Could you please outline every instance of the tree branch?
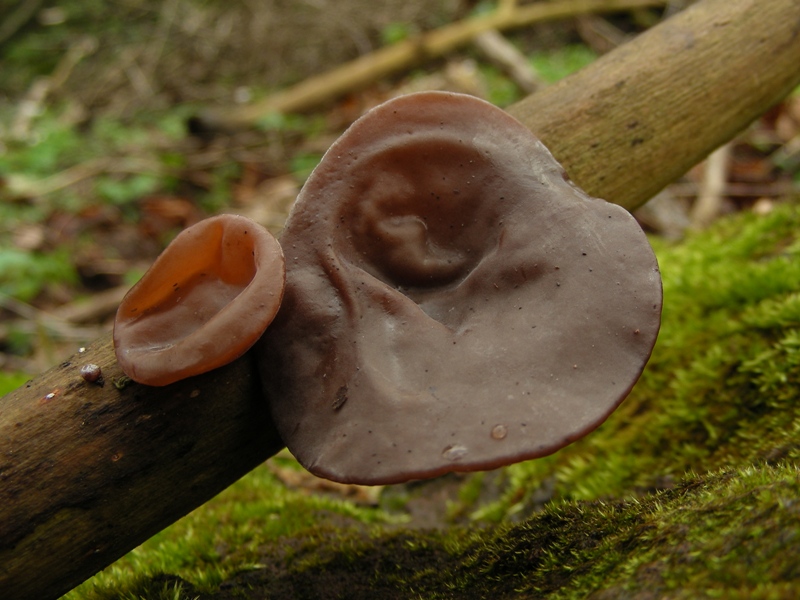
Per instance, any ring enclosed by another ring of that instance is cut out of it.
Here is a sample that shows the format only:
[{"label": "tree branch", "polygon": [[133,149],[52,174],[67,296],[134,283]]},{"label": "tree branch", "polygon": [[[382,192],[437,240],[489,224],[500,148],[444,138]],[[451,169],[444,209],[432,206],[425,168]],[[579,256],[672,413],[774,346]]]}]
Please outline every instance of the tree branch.
[{"label": "tree branch", "polygon": [[509,112],[528,126],[549,148],[577,184],[589,193],[633,210],[729,140],[792,91],[800,81],[800,4],[795,0],[778,0],[766,3],[755,0],[705,0],[695,4],[599,59],[591,66],[510,107]]},{"label": "tree branch", "polygon": [[[0,399],[0,588],[7,597],[19,600],[57,598],[185,514],[205,502],[283,447],[271,421],[251,356],[247,355],[224,368],[159,389],[130,382],[117,366],[109,336]],[[90,362],[102,367],[103,386],[82,380],[79,369]]]}]

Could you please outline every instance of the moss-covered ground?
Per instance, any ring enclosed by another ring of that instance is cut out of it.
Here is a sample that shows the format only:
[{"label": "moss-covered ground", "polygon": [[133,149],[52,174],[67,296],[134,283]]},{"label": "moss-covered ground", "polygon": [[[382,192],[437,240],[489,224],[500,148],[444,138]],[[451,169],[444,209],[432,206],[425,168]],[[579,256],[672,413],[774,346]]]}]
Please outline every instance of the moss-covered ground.
[{"label": "moss-covered ground", "polygon": [[[275,465],[262,467],[72,592],[68,600],[119,598],[621,598],[800,598],[800,232],[800,207],[788,202],[765,215],[739,214],[675,245],[653,240],[664,277],[663,327],[649,366],[627,400],[596,432],[554,455],[497,471],[453,479],[457,487],[443,513],[449,516],[440,528],[414,528],[397,505],[404,492],[385,488],[382,496],[395,499],[373,507],[285,486],[276,475]],[[293,468],[288,457],[272,459],[284,469]]]}]

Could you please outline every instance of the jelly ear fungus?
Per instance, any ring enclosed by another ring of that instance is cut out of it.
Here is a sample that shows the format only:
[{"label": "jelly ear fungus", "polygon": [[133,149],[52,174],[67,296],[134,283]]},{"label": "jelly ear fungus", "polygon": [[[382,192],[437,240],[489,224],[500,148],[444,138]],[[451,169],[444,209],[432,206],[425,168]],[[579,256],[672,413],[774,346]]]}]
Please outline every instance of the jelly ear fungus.
[{"label": "jelly ear fungus", "polygon": [[662,293],[657,262],[643,232],[629,213],[618,206],[590,197],[574,186],[546,148],[525,127],[500,109],[470,96],[427,91],[394,99],[368,112],[334,143],[301,191],[281,239],[287,262],[287,288],[278,316],[256,346],[264,385],[281,437],[303,465],[315,474],[339,481],[378,484],[435,476],[446,472],[486,469],[551,453],[598,427],[627,395],[648,360],[659,330]]},{"label": "jelly ear fungus", "polygon": [[282,250],[276,239],[260,225],[244,217],[233,215],[221,215],[202,221],[180,233],[124,298],[117,312],[114,330],[114,344],[118,362],[125,373],[134,380],[144,384],[160,386],[214,369],[232,361],[250,349],[276,314],[282,300],[285,281],[285,268]]}]

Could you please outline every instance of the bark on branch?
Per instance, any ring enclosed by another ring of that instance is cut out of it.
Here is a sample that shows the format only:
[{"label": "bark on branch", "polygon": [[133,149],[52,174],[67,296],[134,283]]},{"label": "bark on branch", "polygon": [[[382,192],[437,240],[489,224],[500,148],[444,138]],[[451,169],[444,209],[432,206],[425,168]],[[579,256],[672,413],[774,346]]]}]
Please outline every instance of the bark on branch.
[{"label": "bark on branch", "polygon": [[[283,447],[271,421],[250,355],[210,373],[159,389],[130,382],[117,366],[110,338],[102,339],[0,400],[0,588],[5,598],[40,600],[58,597],[218,493]],[[103,386],[82,380],[80,366],[92,363],[102,367]]]},{"label": "bark on branch", "polygon": [[[280,448],[249,355],[224,368],[161,389],[134,384],[117,387],[122,375],[114,360],[110,339],[104,339],[0,400],[0,591],[18,600],[56,598],[190,510],[204,502]],[[542,138],[579,184],[592,194],[630,206],[640,203],[751,122],[800,83],[800,4],[795,0],[704,0],[611,53],[582,72],[515,105],[510,111]],[[77,371],[85,362],[101,365],[106,384],[102,387],[82,381]]]},{"label": "bark on branch", "polygon": [[795,0],[778,0],[765,3],[754,0],[705,0],[696,4],[609,53],[584,70],[512,106],[508,111],[528,126],[547,145],[577,184],[589,193],[631,209],[642,204],[734,136],[792,91],[800,81],[800,4]]}]

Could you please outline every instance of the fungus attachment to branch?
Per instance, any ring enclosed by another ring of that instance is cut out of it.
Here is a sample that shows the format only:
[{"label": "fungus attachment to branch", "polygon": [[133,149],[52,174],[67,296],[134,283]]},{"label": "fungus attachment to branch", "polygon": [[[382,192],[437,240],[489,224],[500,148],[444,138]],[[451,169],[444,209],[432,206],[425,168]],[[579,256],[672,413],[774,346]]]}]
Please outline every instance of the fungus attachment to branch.
[{"label": "fungus attachment to branch", "polygon": [[486,469],[551,453],[596,428],[627,395],[648,360],[659,329],[662,294],[657,262],[643,232],[630,214],[618,206],[588,196],[570,182],[562,168],[537,138],[511,116],[483,101],[466,95],[426,92],[393,99],[367,113],[334,143],[302,189],[281,239],[287,262],[287,290],[278,316],[257,345],[262,380],[282,439],[303,465],[317,475],[344,482],[380,484],[435,476],[446,472]]},{"label": "fungus attachment to branch", "polygon": [[285,268],[282,250],[276,239],[260,225],[244,217],[226,214],[204,220],[180,233],[124,298],[117,312],[114,329],[114,344],[118,362],[125,373],[135,381],[150,385],[164,385],[217,368],[234,360],[251,348],[275,316],[282,300],[285,281]]}]

